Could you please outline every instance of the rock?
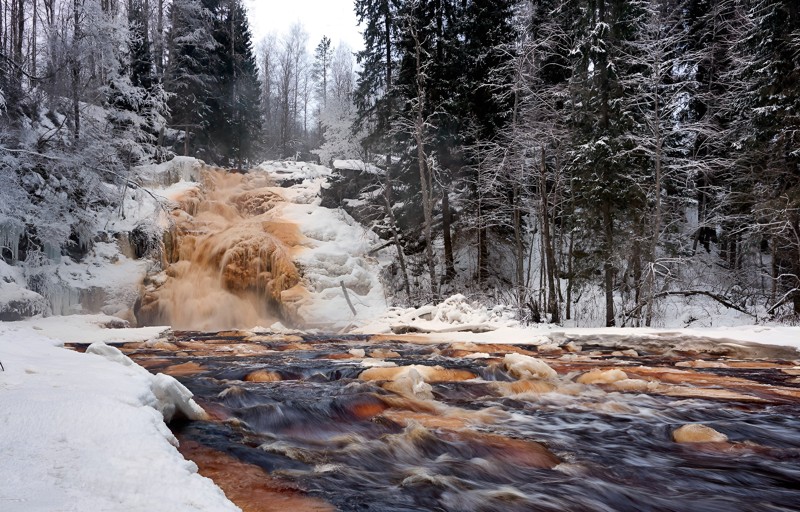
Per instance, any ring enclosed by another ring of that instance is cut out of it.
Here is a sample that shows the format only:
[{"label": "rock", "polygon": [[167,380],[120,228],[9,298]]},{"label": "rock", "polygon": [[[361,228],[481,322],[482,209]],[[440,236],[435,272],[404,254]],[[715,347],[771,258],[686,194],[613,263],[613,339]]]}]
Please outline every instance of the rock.
[{"label": "rock", "polygon": [[37,293],[21,287],[15,283],[10,283],[0,282],[0,316],[0,321],[18,321],[38,315],[43,315],[48,312],[49,305],[46,299],[41,295]]},{"label": "rock", "polygon": [[582,351],[582,346],[578,345],[571,341],[565,345],[564,348],[569,352],[573,353],[577,353]]},{"label": "rock", "polygon": [[390,381],[399,379],[413,372],[421,376],[424,382],[436,383],[441,382],[455,382],[473,379],[477,377],[474,373],[465,370],[451,369],[446,369],[439,366],[411,365],[410,366],[388,367],[375,367],[367,369],[359,375],[359,380],[372,381]]},{"label": "rock", "polygon": [[248,382],[277,382],[282,380],[281,376],[275,372],[264,370],[257,370],[252,372],[245,376],[244,380]]},{"label": "rock", "polygon": [[432,387],[424,380],[422,376],[416,369],[412,367],[392,381],[385,383],[382,388],[403,396],[410,397],[422,400],[433,400]]},{"label": "rock", "polygon": [[349,354],[355,357],[359,358],[363,358],[367,355],[364,349],[355,348],[357,349],[352,349],[348,351]]},{"label": "rock", "polygon": [[555,371],[543,361],[534,357],[513,353],[511,354],[506,354],[504,358],[503,363],[510,374],[519,379],[528,379],[533,378],[549,380],[556,379],[558,375]]},{"label": "rock", "polygon": [[377,359],[393,358],[402,357],[399,353],[390,349],[378,348],[370,352],[370,357]]},{"label": "rock", "polygon": [[613,385],[617,390],[627,392],[645,392],[656,387],[658,383],[652,383],[642,379],[623,379],[614,382]]},{"label": "rock", "polygon": [[678,443],[722,443],[728,441],[728,437],[712,428],[701,424],[689,424],[678,428],[672,434],[674,441]]},{"label": "rock", "polygon": [[729,366],[725,363],[714,361],[696,360],[694,361],[682,361],[675,364],[676,367],[706,368],[728,368]]},{"label": "rock", "polygon": [[559,345],[552,343],[548,344],[544,344],[537,347],[538,353],[543,354],[560,354],[564,351],[562,349]]},{"label": "rock", "polygon": [[597,369],[588,372],[578,377],[577,381],[578,383],[587,385],[592,384],[611,384],[618,381],[627,380],[628,378],[627,374],[623,371],[618,369],[604,370]]},{"label": "rock", "polygon": [[511,382],[493,382],[491,387],[495,390],[502,396],[510,396],[522,394],[533,394],[537,395],[552,392],[556,390],[556,386],[552,382],[541,380],[522,380]]}]

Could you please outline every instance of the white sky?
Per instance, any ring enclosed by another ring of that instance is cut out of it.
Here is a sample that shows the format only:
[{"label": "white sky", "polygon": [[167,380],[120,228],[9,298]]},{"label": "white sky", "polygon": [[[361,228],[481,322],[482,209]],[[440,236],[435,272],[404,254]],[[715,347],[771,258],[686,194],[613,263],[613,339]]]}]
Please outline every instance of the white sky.
[{"label": "white sky", "polygon": [[312,53],[324,35],[330,38],[334,47],[339,46],[340,42],[345,42],[354,52],[363,49],[363,43],[354,9],[354,0],[244,0],[249,12],[249,20],[253,36],[254,45],[256,48],[263,37],[272,32],[277,33],[279,37],[288,32],[289,27],[296,22],[301,22],[309,36],[308,50]]}]

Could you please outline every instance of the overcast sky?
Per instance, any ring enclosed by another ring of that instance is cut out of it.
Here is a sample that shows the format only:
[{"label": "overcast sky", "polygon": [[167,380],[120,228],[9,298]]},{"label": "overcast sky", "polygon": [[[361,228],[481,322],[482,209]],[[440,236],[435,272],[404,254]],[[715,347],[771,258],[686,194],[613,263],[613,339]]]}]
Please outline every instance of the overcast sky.
[{"label": "overcast sky", "polygon": [[338,46],[342,40],[354,51],[362,49],[363,45],[354,10],[354,0],[244,0],[249,10],[249,19],[253,35],[254,45],[257,49],[260,40],[268,33],[275,32],[281,37],[294,22],[301,22],[309,36],[309,51],[312,53],[324,35],[330,38],[334,46]]}]

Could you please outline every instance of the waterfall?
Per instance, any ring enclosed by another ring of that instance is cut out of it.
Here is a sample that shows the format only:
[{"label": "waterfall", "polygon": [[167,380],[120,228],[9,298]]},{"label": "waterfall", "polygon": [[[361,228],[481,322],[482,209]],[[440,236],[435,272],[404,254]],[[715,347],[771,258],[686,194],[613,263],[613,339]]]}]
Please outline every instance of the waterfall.
[{"label": "waterfall", "polygon": [[267,173],[233,174],[220,170],[207,169],[203,173],[200,187],[187,190],[176,202],[176,207],[172,212],[172,227],[165,236],[165,255],[169,265],[165,272],[150,279],[137,311],[137,319],[141,325],[168,324],[177,329],[193,329],[216,330],[269,325],[280,319],[281,294],[299,283],[300,275],[291,258],[292,247],[297,244],[300,236],[296,226],[273,219],[271,209],[283,199],[274,189]]}]

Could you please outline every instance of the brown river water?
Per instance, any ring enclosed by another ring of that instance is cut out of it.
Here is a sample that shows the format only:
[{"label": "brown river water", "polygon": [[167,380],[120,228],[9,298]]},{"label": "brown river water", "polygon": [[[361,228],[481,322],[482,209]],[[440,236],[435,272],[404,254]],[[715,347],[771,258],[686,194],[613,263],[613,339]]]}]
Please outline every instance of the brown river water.
[{"label": "brown river water", "polygon": [[244,511],[696,511],[800,511],[800,364],[798,353],[789,349],[714,343],[703,340],[567,338],[547,347],[431,342],[420,336],[288,336],[239,332],[174,332],[154,343],[125,345],[124,351],[151,371],[172,374],[190,388],[212,419],[174,424],[184,455],[197,463],[201,473],[214,479]]}]

